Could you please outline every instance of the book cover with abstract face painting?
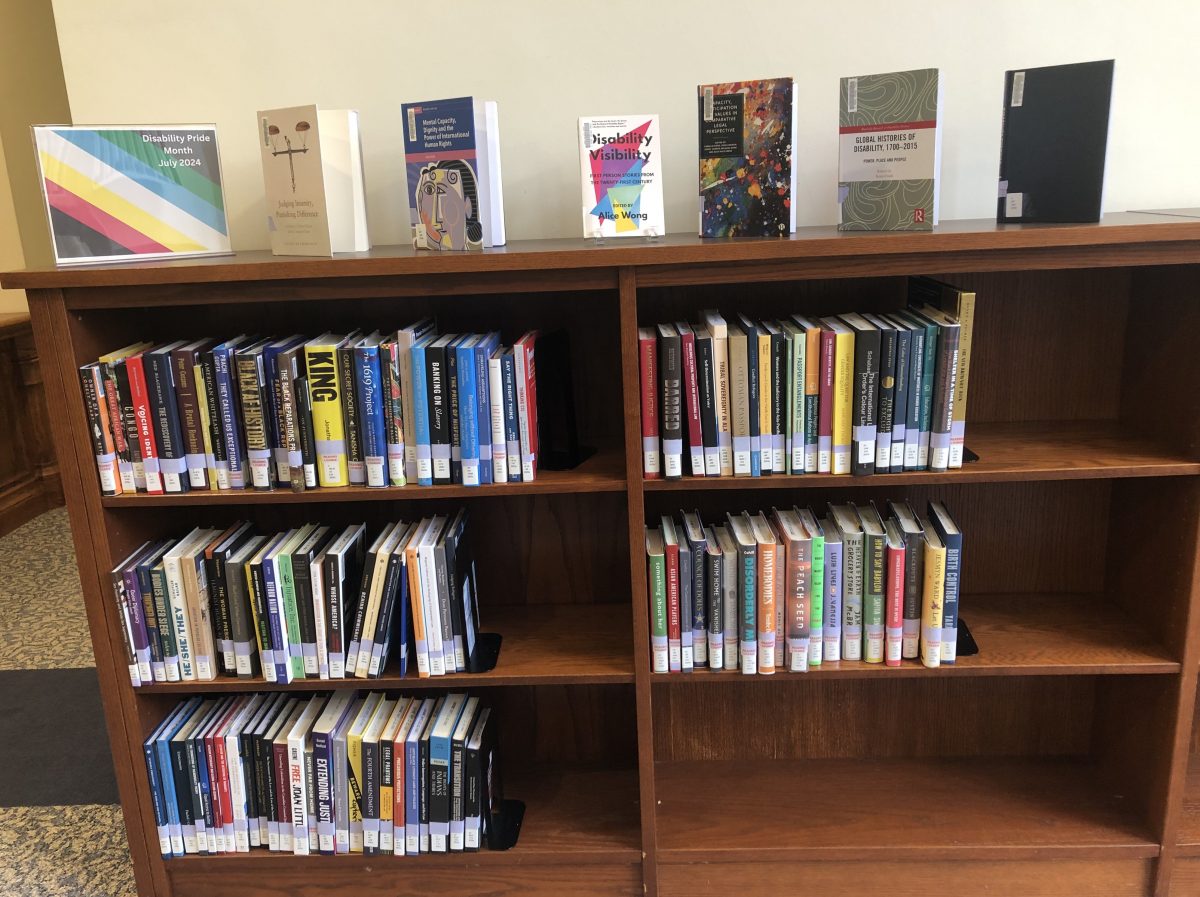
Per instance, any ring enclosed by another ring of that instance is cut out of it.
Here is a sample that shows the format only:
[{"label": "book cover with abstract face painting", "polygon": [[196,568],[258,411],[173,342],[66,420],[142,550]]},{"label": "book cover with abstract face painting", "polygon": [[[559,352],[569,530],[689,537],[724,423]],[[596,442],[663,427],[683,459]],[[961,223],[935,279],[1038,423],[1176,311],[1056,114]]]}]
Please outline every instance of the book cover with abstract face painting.
[{"label": "book cover with abstract face painting", "polygon": [[403,105],[406,167],[410,193],[410,209],[414,246],[420,249],[443,250],[481,250],[483,246],[474,105],[471,97]]}]

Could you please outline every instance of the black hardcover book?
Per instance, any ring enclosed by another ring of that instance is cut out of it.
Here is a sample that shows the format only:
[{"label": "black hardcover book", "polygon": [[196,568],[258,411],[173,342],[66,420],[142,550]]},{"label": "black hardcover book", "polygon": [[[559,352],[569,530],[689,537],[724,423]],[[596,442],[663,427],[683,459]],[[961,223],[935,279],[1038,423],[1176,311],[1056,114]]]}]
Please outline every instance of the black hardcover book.
[{"label": "black hardcover book", "polygon": [[263,339],[238,349],[233,357],[233,373],[236,377],[236,395],[241,405],[241,419],[249,472],[250,483],[256,490],[271,490],[275,484],[275,473],[269,433],[268,386],[266,379],[263,357],[264,350],[269,343],[269,339]]},{"label": "black hardcover book", "polygon": [[164,491],[168,493],[190,492],[190,482],[186,468],[186,456],[174,383],[171,352],[184,343],[177,342],[154,348],[143,355],[149,402],[160,462]]},{"label": "black hardcover book", "polygon": [[[262,649],[274,651],[274,644],[271,636],[265,576],[263,572],[261,558],[255,563],[249,563],[249,569],[250,575],[247,579],[246,584],[248,589],[258,631],[258,643]],[[276,534],[270,538],[263,548],[272,547],[278,543],[281,534]]]},{"label": "black hardcover book", "polygon": [[466,746],[479,713],[479,698],[473,697],[467,700],[453,733],[451,744],[450,773],[450,788],[449,847],[450,851],[463,851],[465,847],[466,795]]},{"label": "black hardcover book", "polygon": [[419,831],[419,853],[430,853],[430,735],[447,697],[443,696],[438,698],[426,726],[419,739],[418,748],[418,772],[419,796],[418,809]]},{"label": "black hardcover book", "polygon": [[405,567],[403,562],[404,548],[417,524],[400,524],[403,529],[403,533],[389,557],[383,585],[375,628],[372,638],[373,645],[379,652],[380,659],[374,673],[368,664],[368,677],[373,678],[378,677],[386,667],[393,638],[406,639],[406,633],[395,633],[394,621],[395,607],[402,589],[401,577],[405,575]]},{"label": "black hardcover book", "polygon": [[342,405],[350,485],[364,485],[366,481],[361,424],[356,385],[354,344],[358,342],[359,334],[351,334],[337,349],[339,392]]},{"label": "black hardcover book", "polygon": [[866,319],[880,330],[877,431],[876,473],[890,473],[891,463],[891,446],[895,415],[895,402],[897,391],[898,329],[879,315],[863,315]]},{"label": "black hardcover book", "polygon": [[1005,77],[997,214],[997,223],[1046,222],[1097,222],[1100,218],[1114,66],[1114,60],[1100,61],[1008,71]]},{"label": "black hardcover book", "polygon": [[771,360],[772,432],[772,473],[785,474],[788,470],[788,463],[785,455],[788,367],[787,335],[775,324],[766,325],[771,337]]},{"label": "black hardcover book", "polygon": [[760,327],[744,315],[738,315],[739,323],[746,336],[746,369],[748,420],[748,429],[750,441],[751,469],[752,475],[766,475],[770,473],[770,464],[762,464],[763,452],[759,406],[760,392],[763,387],[760,381],[758,338]]},{"label": "black hardcover book", "polygon": [[878,378],[880,367],[880,331],[859,314],[846,314],[839,317],[855,332],[855,354],[853,374],[851,474],[857,476],[872,475],[875,471],[877,435],[878,389]]},{"label": "black hardcover book", "polygon": [[[189,772],[187,753],[187,742],[177,737],[172,739],[169,748],[171,760],[171,770],[174,778],[177,808],[181,825],[186,833],[190,827],[194,832],[195,820],[195,797]],[[185,726],[192,724],[190,720]]]},{"label": "black hardcover book", "polygon": [[449,392],[446,356],[446,345],[456,337],[452,334],[446,334],[433,342],[425,349],[426,378],[430,439],[434,484],[451,484],[451,429],[449,417]]},{"label": "black hardcover book", "polygon": [[474,671],[471,662],[475,652],[476,639],[479,622],[474,567],[467,527],[467,514],[465,509],[461,509],[447,527],[438,548],[444,548],[453,628],[456,641],[456,652],[460,638],[466,671]]},{"label": "black hardcover book", "polygon": [[889,317],[883,318],[895,331],[896,342],[895,365],[895,386],[892,405],[892,422],[890,467],[896,472],[902,472],[904,468],[904,447],[907,435],[909,399],[908,393],[910,357],[910,351],[912,332],[906,325]]},{"label": "black hardcover book", "polygon": [[457,368],[457,352],[454,344],[462,337],[455,337],[451,344],[447,346],[445,354],[451,453],[451,482],[462,483],[461,446]]},{"label": "black hardcover book", "polygon": [[715,390],[715,360],[712,334],[706,327],[698,327],[696,331],[696,356],[700,412],[702,435],[705,452],[705,472],[707,476],[720,475],[718,417]]},{"label": "black hardcover book", "polygon": [[682,363],[681,339],[674,326],[661,323],[658,327],[658,366],[661,422],[660,429],[664,455],[664,475],[666,479],[678,479],[682,477],[683,429]]},{"label": "black hardcover book", "polygon": [[294,383],[296,399],[296,424],[302,460],[302,474],[305,489],[317,487],[315,434],[312,416],[312,404],[308,378],[304,376],[295,378]]},{"label": "black hardcover book", "polygon": [[253,525],[248,522],[241,522],[219,543],[214,547],[210,557],[205,558],[208,569],[210,602],[213,606],[214,615],[213,626],[218,643],[218,665],[222,675],[237,676],[233,644],[234,638],[232,621],[233,616],[227,567],[228,558],[253,534]]}]

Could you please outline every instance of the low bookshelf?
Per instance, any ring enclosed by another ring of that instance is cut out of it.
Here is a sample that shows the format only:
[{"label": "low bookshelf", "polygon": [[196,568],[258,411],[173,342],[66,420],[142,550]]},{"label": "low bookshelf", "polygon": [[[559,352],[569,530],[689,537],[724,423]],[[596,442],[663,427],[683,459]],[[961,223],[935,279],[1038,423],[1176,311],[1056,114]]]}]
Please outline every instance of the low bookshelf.
[{"label": "low bookshelf", "polygon": [[[333,259],[286,259],[259,252],[177,262],[16,271],[1,280],[28,293],[139,894],[165,897],[324,894],[334,887],[391,894],[690,895],[800,890],[827,895],[947,891],[947,882],[1024,895],[1190,895],[1200,887],[1200,749],[1193,728],[1200,646],[1196,561],[1200,528],[1200,355],[1193,344],[1200,325],[1200,221],[1128,212],[1094,225],[1000,227],[988,222],[948,222],[932,234],[840,234],[833,228],[803,228],[788,240],[526,241],[478,254],[428,254],[393,246]],[[128,341],[238,332],[385,326],[436,314],[446,330],[567,330],[581,441],[595,451],[573,471],[540,471],[535,482],[491,486],[100,496],[76,368]],[[182,695],[353,687],[405,692],[469,689],[497,707],[508,794],[527,803],[521,838],[510,851],[414,857],[248,855],[161,859],[140,744]],[[421,680],[386,669],[381,680],[272,684],[251,680],[130,686],[107,573],[128,551],[150,536],[245,518],[263,527],[412,517],[468,505],[476,538],[483,627],[504,637],[500,661],[490,673]],[[967,445],[979,458],[958,470],[884,475],[642,480],[637,328],[718,307],[763,317],[902,308],[907,275],[937,275],[978,293]],[[805,673],[746,678],[732,673],[651,674],[643,528],[661,514],[696,509],[708,520],[727,511],[891,498],[947,501],[966,533],[962,613],[981,649],[947,670],[840,663]]]}]

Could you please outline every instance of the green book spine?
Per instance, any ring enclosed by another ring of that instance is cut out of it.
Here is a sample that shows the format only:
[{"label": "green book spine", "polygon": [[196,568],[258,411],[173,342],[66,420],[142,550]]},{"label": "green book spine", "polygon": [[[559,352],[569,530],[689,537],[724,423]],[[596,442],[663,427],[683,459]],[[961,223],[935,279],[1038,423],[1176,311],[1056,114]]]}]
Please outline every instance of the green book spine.
[{"label": "green book spine", "polygon": [[669,657],[667,611],[666,565],[664,554],[648,555],[648,577],[650,597],[651,623],[652,669],[653,673],[667,673],[669,669]]},{"label": "green book spine", "polygon": [[150,569],[155,614],[162,643],[164,662],[168,681],[179,681],[180,677],[178,658],[178,648],[170,615],[167,593],[165,570],[161,562]]},{"label": "green book spine", "polygon": [[863,541],[864,552],[863,601],[863,616],[864,660],[868,663],[882,663],[884,659],[885,605],[886,537],[864,532]]},{"label": "green book spine", "polygon": [[281,552],[275,559],[281,576],[284,616],[288,633],[289,647],[289,660],[294,678],[305,678],[299,617],[296,599],[296,592],[290,554]]},{"label": "green book spine", "polygon": [[823,661],[824,597],[824,538],[820,535],[814,535],[812,539],[811,594],[809,660],[809,666],[820,666]]}]

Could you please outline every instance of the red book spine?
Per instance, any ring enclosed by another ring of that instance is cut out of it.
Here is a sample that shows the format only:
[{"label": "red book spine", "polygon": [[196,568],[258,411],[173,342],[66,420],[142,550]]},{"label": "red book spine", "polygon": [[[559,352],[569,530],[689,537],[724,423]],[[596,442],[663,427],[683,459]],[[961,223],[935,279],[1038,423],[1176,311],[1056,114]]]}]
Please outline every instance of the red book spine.
[{"label": "red book spine", "polygon": [[213,820],[213,829],[209,834],[209,853],[222,853],[226,851],[223,826],[224,820],[224,806],[225,796],[222,792],[220,781],[221,777],[217,759],[213,736],[210,732],[203,738],[203,744],[208,771],[208,776],[210,787],[210,798]]},{"label": "red book spine", "polygon": [[682,329],[681,334],[681,352],[683,371],[683,386],[688,445],[691,464],[692,476],[705,476],[704,452],[699,403],[698,381],[694,332]]},{"label": "red book spine", "polygon": [[163,494],[164,490],[155,440],[142,355],[138,354],[127,359],[126,366],[130,384],[130,395],[134,410],[137,432],[137,439],[146,475],[147,494]]},{"label": "red book spine", "polygon": [[820,336],[820,371],[818,409],[818,472],[831,473],[833,392],[836,355],[836,333],[822,329]]},{"label": "red book spine", "polygon": [[885,665],[890,666],[901,666],[903,639],[903,614],[905,579],[905,549],[902,545],[898,547],[888,546],[886,562],[887,577],[885,599]]},{"label": "red book spine", "polygon": [[405,855],[405,754],[406,748],[405,743],[397,740],[392,753],[393,759],[393,816],[394,842],[393,851],[395,855]]},{"label": "red book spine", "polygon": [[679,545],[667,544],[665,548],[668,624],[669,671],[677,672],[682,670],[681,616],[680,597]]},{"label": "red book spine", "polygon": [[286,744],[273,744],[273,762],[275,771],[274,780],[275,788],[272,796],[276,806],[276,815],[282,850],[282,838],[285,834],[290,836],[292,832],[291,802],[289,798],[290,774],[287,753],[287,748]]},{"label": "red book spine", "polygon": [[222,812],[223,822],[227,835],[225,846],[226,852],[231,853],[237,852],[233,838],[234,834],[234,810],[231,783],[229,775],[228,758],[225,737],[213,736],[215,752],[218,766],[219,782],[222,801]]},{"label": "red book spine", "polygon": [[[535,358],[535,345],[539,332],[534,330],[526,333],[514,345],[514,354],[519,353],[519,357],[515,359],[515,367],[522,384],[525,397],[525,423],[518,422],[522,430],[522,435],[527,442],[530,459],[529,464],[522,460],[522,480],[529,482],[536,477],[538,446],[537,400]],[[518,401],[522,386],[518,385]]]},{"label": "red book spine", "polygon": [[657,384],[658,385],[656,338],[651,330],[645,334],[639,333],[639,363],[641,394],[641,424],[644,479],[658,479],[662,477]]}]

